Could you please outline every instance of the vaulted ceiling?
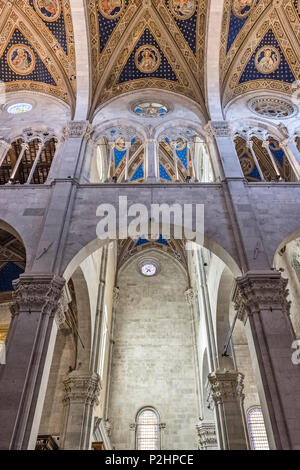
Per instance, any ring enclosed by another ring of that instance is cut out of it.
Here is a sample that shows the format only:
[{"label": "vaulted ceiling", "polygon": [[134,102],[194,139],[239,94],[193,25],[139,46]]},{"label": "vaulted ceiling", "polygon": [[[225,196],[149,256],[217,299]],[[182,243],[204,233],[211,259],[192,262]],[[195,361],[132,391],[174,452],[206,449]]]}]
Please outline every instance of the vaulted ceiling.
[{"label": "vaulted ceiling", "polygon": [[[112,98],[127,92],[149,88],[156,88],[183,94],[200,104],[204,113],[209,117],[209,99],[219,99],[223,107],[231,100],[249,91],[262,90],[280,91],[292,94],[295,80],[300,80],[300,0],[83,0],[0,0],[0,80],[6,83],[8,92],[22,90],[42,92],[58,98],[69,104],[74,112],[79,103],[80,79],[86,72],[89,79],[80,86],[89,87],[90,115],[102,104]],[[87,42],[88,60],[78,61],[80,46]],[[86,30],[78,28],[78,4],[82,5],[81,17],[86,26]],[[210,83],[221,88],[210,97]]]}]

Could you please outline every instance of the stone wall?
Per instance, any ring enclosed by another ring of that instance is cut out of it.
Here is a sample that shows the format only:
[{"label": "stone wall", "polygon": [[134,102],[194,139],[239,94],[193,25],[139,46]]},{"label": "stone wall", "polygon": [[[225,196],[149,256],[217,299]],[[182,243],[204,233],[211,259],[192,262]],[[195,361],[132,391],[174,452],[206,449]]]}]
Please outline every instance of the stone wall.
[{"label": "stone wall", "polygon": [[155,407],[166,427],[162,432],[162,449],[197,449],[196,423],[198,418],[197,413],[196,386],[192,342],[191,315],[184,298],[184,293],[187,288],[187,278],[175,261],[154,251],[153,255],[161,264],[161,272],[153,278],[145,278],[137,270],[136,257],[121,271],[118,281],[120,288],[120,300],[116,316],[109,409],[109,417],[112,423],[112,443],[116,449],[133,449],[135,444],[134,431],[130,431],[130,424],[134,423],[137,412],[143,407],[148,406]]}]

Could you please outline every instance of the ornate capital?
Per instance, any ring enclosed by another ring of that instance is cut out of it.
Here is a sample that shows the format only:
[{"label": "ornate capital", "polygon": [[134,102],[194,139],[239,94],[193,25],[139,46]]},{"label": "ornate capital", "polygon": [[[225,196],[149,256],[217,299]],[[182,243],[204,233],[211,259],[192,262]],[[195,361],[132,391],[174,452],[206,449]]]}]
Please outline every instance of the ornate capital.
[{"label": "ornate capital", "polygon": [[63,401],[65,405],[72,403],[80,403],[85,404],[91,406],[97,406],[99,403],[99,396],[101,388],[101,383],[99,375],[95,373],[91,375],[76,375],[75,371],[74,375],[70,374],[70,375],[64,382],[65,391],[66,393]]},{"label": "ornate capital", "polygon": [[129,429],[132,431],[136,431],[137,427],[136,423],[132,423],[129,425]]},{"label": "ornate capital", "polygon": [[210,121],[205,127],[206,132],[207,131],[208,135],[216,137],[233,137],[233,131],[229,123],[225,121]]},{"label": "ornate capital", "polygon": [[227,402],[235,401],[244,399],[243,388],[244,390],[244,375],[236,371],[232,370],[228,370],[222,371],[219,370],[209,374],[208,379],[210,386],[211,396],[215,404],[218,405]]},{"label": "ornate capital", "polygon": [[199,443],[201,450],[207,450],[211,448],[215,448],[218,446],[215,423],[211,422],[202,422],[201,424],[197,425],[196,426],[197,431],[199,439]]},{"label": "ornate capital", "polygon": [[117,306],[119,302],[120,293],[120,289],[118,287],[114,287],[113,290],[113,306],[116,307],[117,307]]},{"label": "ornate capital", "polygon": [[88,121],[70,121],[66,127],[65,128],[63,133],[64,139],[75,138],[89,138],[93,130],[94,129],[92,127]]},{"label": "ornate capital", "polygon": [[14,291],[12,295],[13,299],[13,303],[11,307],[12,316],[18,315],[19,313],[26,312],[39,312],[44,315],[54,316],[57,310],[62,290],[65,284],[65,280],[55,275],[42,275],[44,274],[34,275],[25,273],[20,276],[21,277],[13,282]]},{"label": "ornate capital", "polygon": [[277,310],[282,310],[288,315],[290,311],[290,303],[287,299],[289,292],[286,288],[289,280],[282,278],[281,273],[276,271],[267,271],[265,272],[248,272],[245,276],[241,277],[236,280],[236,288],[233,297],[233,301],[240,320],[246,323],[248,316],[266,310],[270,311]]},{"label": "ornate capital", "polygon": [[185,292],[185,299],[188,305],[191,306],[193,305],[197,297],[197,293],[191,288],[190,288],[186,291]]}]

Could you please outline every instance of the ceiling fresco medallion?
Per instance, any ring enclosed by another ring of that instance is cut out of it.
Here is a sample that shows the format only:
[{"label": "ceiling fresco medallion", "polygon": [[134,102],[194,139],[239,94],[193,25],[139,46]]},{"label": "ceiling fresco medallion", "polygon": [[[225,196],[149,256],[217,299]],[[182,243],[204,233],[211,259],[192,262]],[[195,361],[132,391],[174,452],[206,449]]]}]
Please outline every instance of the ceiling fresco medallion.
[{"label": "ceiling fresco medallion", "polygon": [[273,72],[278,69],[281,59],[279,51],[275,47],[271,46],[263,46],[257,53],[255,59],[255,66],[258,71],[263,74],[269,74]]},{"label": "ceiling fresco medallion", "polygon": [[40,16],[46,21],[51,21],[49,22],[56,21],[61,15],[61,7],[60,0],[34,0],[34,5],[35,9]]},{"label": "ceiling fresco medallion", "polygon": [[98,6],[99,10],[104,17],[112,20],[118,18],[121,14],[124,8],[124,0],[99,0]]},{"label": "ceiling fresco medallion", "polygon": [[28,75],[34,70],[35,66],[35,56],[30,48],[23,44],[17,44],[12,46],[9,50],[7,54],[7,61],[9,66],[16,74],[23,75]]},{"label": "ceiling fresco medallion", "polygon": [[137,68],[143,73],[149,74],[155,72],[159,68],[161,61],[161,56],[157,48],[152,45],[147,44],[140,47],[137,51],[135,57],[135,63]]},{"label": "ceiling fresco medallion", "polygon": [[232,9],[234,15],[239,18],[244,18],[248,16],[250,12],[253,8],[255,6],[256,0],[233,0]]},{"label": "ceiling fresco medallion", "polygon": [[195,13],[196,7],[196,1],[194,0],[170,0],[170,9],[173,14],[179,19],[181,20],[185,20],[191,17]]}]

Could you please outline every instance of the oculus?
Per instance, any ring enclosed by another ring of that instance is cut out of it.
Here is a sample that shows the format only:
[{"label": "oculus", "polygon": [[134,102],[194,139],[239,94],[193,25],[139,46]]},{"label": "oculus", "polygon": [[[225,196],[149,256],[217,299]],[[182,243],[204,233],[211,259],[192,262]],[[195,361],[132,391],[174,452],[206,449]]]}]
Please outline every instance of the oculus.
[{"label": "oculus", "polygon": [[121,14],[124,8],[124,0],[99,0],[98,6],[99,10],[104,17],[112,20],[118,18]]},{"label": "oculus", "polygon": [[7,108],[7,112],[10,114],[23,114],[32,110],[32,105],[28,103],[17,103],[12,105]]},{"label": "oculus", "polygon": [[126,145],[125,141],[122,137],[118,137],[115,142],[115,146],[116,150],[120,151],[122,152],[126,150]]},{"label": "oculus", "polygon": [[248,102],[248,106],[250,110],[259,115],[274,119],[282,119],[289,118],[295,115],[297,111],[296,107],[290,102],[286,100],[269,97],[262,97],[260,98],[254,98]]},{"label": "oculus", "polygon": [[195,13],[196,7],[196,1],[194,0],[170,0],[170,9],[174,16],[181,20],[185,20],[191,17]]},{"label": "oculus", "polygon": [[140,47],[137,51],[135,57],[135,63],[137,68],[143,73],[149,74],[155,72],[159,68],[161,61],[161,56],[157,48],[152,45],[147,44]]},{"label": "oculus", "polygon": [[160,266],[158,262],[156,260],[152,259],[147,259],[143,258],[138,264],[138,269],[140,273],[141,274],[146,277],[153,277],[158,274],[160,270]]},{"label": "oculus", "polygon": [[255,5],[255,0],[233,0],[232,9],[233,13],[236,17],[241,18],[247,17]]},{"label": "oculus", "polygon": [[12,45],[7,54],[7,61],[9,66],[16,74],[23,75],[28,75],[34,70],[35,66],[35,56],[30,48],[23,44]]},{"label": "oculus", "polygon": [[50,22],[55,21],[60,17],[61,13],[61,5],[59,0],[34,0],[34,5],[35,9],[39,15],[39,16],[45,20]]},{"label": "oculus", "polygon": [[135,106],[133,110],[136,115],[146,118],[158,118],[163,117],[167,114],[169,110],[168,110],[167,106],[157,103],[144,102],[139,104]]},{"label": "oculus", "polygon": [[273,72],[278,69],[281,59],[279,51],[275,47],[271,46],[263,46],[257,53],[255,59],[255,66],[258,71],[263,74],[269,74]]},{"label": "oculus", "polygon": [[140,268],[141,274],[147,277],[151,277],[156,275],[157,273],[157,268],[155,264],[149,263],[145,263],[147,264],[143,264]]}]

